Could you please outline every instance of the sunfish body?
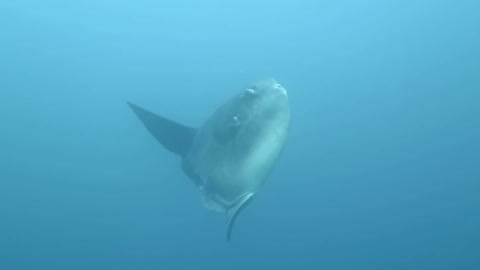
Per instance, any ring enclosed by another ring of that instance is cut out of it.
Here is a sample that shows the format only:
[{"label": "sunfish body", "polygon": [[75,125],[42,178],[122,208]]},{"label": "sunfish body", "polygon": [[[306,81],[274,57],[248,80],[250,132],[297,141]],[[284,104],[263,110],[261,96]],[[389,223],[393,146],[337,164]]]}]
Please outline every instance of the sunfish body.
[{"label": "sunfish body", "polygon": [[227,241],[230,240],[232,229],[237,216],[251,201],[254,196],[262,187],[276,163],[281,153],[287,137],[290,120],[290,111],[288,103],[286,89],[279,84],[273,79],[267,79],[258,82],[235,94],[215,111],[202,126],[195,128],[184,125],[157,115],[131,103],[128,104],[154,138],[168,150],[181,157],[181,167],[183,171],[199,189],[205,206],[209,209],[226,214],[228,218]]}]

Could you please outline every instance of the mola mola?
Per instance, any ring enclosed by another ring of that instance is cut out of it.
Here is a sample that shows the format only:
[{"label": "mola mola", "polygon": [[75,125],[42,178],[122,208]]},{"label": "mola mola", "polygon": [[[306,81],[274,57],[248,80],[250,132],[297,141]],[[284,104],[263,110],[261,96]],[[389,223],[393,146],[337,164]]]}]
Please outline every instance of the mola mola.
[{"label": "mola mola", "polygon": [[198,188],[206,208],[226,214],[228,219],[227,240],[230,240],[232,230],[236,217],[251,201],[254,196],[262,187],[276,163],[286,141],[290,120],[290,111],[288,103],[286,89],[272,78],[258,82],[238,92],[217,109],[200,127],[190,127],[155,114],[129,102],[128,104],[154,138],[168,150],[181,158],[181,169],[193,182]]}]

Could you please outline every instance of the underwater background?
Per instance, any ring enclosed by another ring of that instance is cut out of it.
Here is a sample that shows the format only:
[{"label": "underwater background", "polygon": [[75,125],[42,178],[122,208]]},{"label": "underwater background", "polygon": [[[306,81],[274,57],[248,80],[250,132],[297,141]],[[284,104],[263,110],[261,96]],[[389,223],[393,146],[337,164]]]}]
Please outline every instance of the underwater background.
[{"label": "underwater background", "polygon": [[[0,270],[55,269],[284,269],[480,269],[480,2],[472,0],[387,1],[319,0],[280,1],[110,0],[44,1],[20,0],[0,2]],[[266,185],[247,209],[238,218],[231,243],[225,241],[226,217],[203,208],[198,191],[181,171],[179,159],[162,148],[144,128],[126,104],[128,100],[164,116],[197,127],[227,98],[255,81],[272,76],[288,90],[293,120],[286,149]]]}]

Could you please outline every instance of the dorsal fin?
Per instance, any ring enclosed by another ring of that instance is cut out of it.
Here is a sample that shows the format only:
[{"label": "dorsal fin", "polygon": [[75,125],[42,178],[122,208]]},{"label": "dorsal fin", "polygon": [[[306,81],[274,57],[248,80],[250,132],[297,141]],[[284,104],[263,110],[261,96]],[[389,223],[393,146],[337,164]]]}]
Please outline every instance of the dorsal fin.
[{"label": "dorsal fin", "polygon": [[182,157],[184,157],[189,150],[196,132],[196,128],[189,127],[157,115],[130,102],[127,103],[144,125],[157,141],[170,151]]}]

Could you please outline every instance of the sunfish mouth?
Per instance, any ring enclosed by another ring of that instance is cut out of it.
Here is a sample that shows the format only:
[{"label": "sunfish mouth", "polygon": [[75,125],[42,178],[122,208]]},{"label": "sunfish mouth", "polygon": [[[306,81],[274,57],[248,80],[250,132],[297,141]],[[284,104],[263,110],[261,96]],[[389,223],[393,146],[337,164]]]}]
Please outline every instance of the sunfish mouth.
[{"label": "sunfish mouth", "polygon": [[277,89],[282,92],[283,95],[287,96],[287,92],[286,90],[281,84],[277,83],[276,83],[274,87],[276,89]]}]

